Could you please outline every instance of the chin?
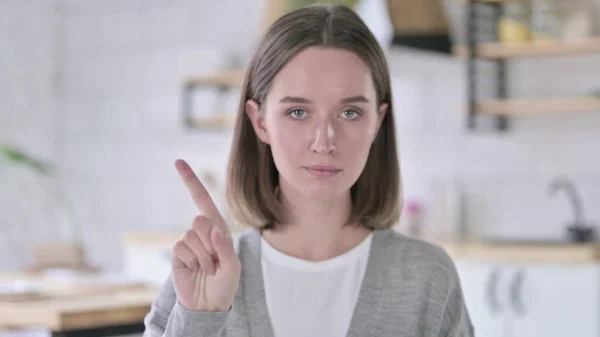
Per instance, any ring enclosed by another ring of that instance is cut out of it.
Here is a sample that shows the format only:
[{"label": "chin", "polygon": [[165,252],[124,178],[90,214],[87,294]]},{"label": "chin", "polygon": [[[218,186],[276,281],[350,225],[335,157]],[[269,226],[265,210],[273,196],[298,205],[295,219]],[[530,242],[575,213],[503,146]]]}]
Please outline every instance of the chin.
[{"label": "chin", "polygon": [[299,192],[309,198],[315,200],[325,201],[332,200],[339,198],[345,194],[349,192],[350,186],[340,184],[336,184],[323,182],[317,182],[314,181],[305,183],[300,186],[296,186]]},{"label": "chin", "polygon": [[303,171],[299,174],[290,175],[287,179],[280,177],[280,179],[285,180],[289,189],[293,190],[293,194],[302,196],[312,200],[323,201],[335,200],[347,195],[354,182],[344,171],[335,176],[329,177],[317,177],[310,175],[306,175],[306,171]]}]

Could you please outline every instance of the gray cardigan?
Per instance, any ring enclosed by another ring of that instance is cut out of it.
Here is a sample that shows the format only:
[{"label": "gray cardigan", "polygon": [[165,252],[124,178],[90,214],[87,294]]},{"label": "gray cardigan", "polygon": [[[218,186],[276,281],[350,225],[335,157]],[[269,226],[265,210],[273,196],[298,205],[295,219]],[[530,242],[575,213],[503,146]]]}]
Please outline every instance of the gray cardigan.
[{"label": "gray cardigan", "polygon": [[[371,249],[364,278],[347,336],[464,337],[474,336],[474,330],[464,302],[458,275],[451,259],[442,249],[429,243],[405,236],[392,230],[376,230],[373,236]],[[273,337],[266,301],[260,261],[260,234],[256,231],[248,231],[239,236],[235,243],[237,253],[242,264],[241,280],[232,308],[229,312],[197,312],[188,310],[177,302],[171,278],[165,282],[145,319],[145,337],[255,337]]]}]

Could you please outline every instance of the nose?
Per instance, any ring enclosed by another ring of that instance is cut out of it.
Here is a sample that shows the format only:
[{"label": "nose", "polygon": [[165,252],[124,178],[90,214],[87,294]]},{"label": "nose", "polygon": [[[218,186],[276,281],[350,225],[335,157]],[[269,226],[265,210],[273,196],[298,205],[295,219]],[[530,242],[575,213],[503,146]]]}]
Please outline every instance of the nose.
[{"label": "nose", "polygon": [[321,154],[326,154],[333,153],[336,149],[334,142],[335,132],[331,121],[328,120],[319,122],[315,129],[315,133],[313,142],[311,144],[311,151]]}]

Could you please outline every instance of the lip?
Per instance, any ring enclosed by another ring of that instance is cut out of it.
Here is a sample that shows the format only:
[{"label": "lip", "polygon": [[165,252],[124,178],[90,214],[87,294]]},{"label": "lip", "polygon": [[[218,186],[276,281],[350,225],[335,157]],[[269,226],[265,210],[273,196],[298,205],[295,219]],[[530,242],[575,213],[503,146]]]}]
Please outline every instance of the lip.
[{"label": "lip", "polygon": [[342,171],[342,170],[334,166],[328,165],[310,165],[312,166],[308,166],[304,167],[307,171],[313,175],[320,177],[326,177],[333,176],[337,174]]},{"label": "lip", "polygon": [[318,164],[314,165],[308,166],[305,168],[312,170],[316,170],[333,171],[341,171],[341,169],[331,165],[325,165]]}]

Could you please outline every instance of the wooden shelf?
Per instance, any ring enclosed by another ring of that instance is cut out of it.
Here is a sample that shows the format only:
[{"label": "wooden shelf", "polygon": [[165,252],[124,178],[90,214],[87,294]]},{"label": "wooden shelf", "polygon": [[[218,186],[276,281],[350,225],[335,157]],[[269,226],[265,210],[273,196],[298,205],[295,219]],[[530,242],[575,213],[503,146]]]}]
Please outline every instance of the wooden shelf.
[{"label": "wooden shelf", "polygon": [[600,96],[597,97],[592,96],[588,97],[556,98],[524,99],[489,100],[483,101],[476,104],[477,112],[486,115],[521,115],[534,114],[557,113],[582,112],[600,112]]},{"label": "wooden shelf", "polygon": [[220,129],[231,128],[235,123],[235,119],[236,119],[234,114],[219,114],[214,116],[208,117],[193,117],[187,121],[187,126],[198,129]]},{"label": "wooden shelf", "polygon": [[216,113],[211,116],[194,117],[192,102],[190,98],[194,90],[200,87],[215,87],[226,91],[232,88],[241,86],[245,73],[245,69],[240,68],[221,71],[206,75],[188,78],[185,82],[185,87],[183,103],[183,119],[184,123],[188,128],[195,129],[227,129],[232,127],[235,123],[235,114],[225,113]]},{"label": "wooden shelf", "polygon": [[242,83],[245,72],[245,69],[232,69],[230,70],[220,71],[207,75],[195,77],[188,78],[185,82],[187,86],[210,86],[233,87],[239,87]]},{"label": "wooden shelf", "polygon": [[[576,41],[552,41],[506,44],[508,43],[482,43],[477,45],[475,54],[478,59],[503,59],[525,57],[532,57],[568,55],[583,54],[600,53],[600,38],[591,38],[586,40]],[[455,55],[461,58],[466,58],[468,55],[468,48],[464,46],[455,46],[454,51]]]}]

